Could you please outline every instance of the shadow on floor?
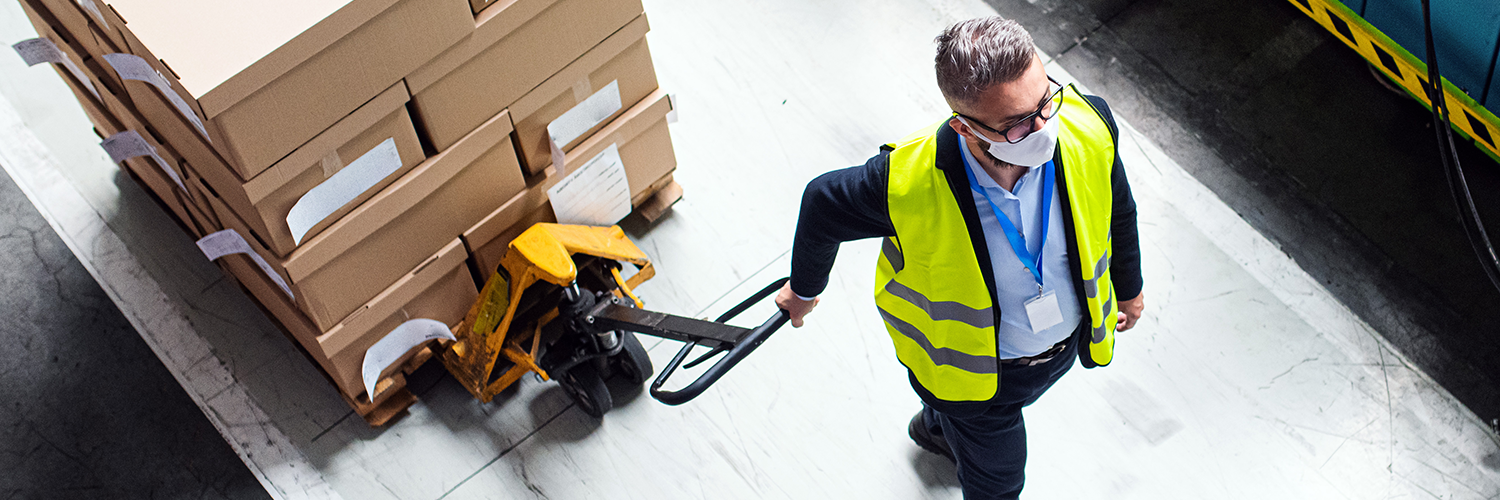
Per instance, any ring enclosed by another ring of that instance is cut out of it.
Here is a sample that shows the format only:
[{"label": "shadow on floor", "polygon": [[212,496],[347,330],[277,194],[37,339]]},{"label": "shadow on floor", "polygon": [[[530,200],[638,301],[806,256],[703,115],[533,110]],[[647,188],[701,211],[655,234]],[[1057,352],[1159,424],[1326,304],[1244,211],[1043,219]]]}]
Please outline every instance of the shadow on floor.
[{"label": "shadow on floor", "polygon": [[5,342],[0,343],[0,416],[0,495],[5,498],[270,498],[254,477],[88,273],[7,175],[0,174],[0,303],[0,327]]}]

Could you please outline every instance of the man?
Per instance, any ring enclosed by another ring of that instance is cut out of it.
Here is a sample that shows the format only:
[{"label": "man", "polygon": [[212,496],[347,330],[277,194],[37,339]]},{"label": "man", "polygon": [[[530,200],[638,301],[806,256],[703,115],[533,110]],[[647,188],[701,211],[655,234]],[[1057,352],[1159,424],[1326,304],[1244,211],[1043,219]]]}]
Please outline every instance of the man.
[{"label": "man", "polygon": [[873,237],[885,238],[876,271],[876,304],[923,407],[909,425],[909,436],[923,448],[955,461],[965,498],[1017,498],[1023,486],[1026,445],[1022,408],[1032,403],[1070,368],[1075,354],[1086,368],[1110,363],[1115,331],[1129,330],[1142,315],[1143,301],[1134,200],[1117,154],[1117,130],[1106,102],[1048,78],[1029,34],[1015,22],[997,16],[959,22],[937,37],[936,71],[940,89],[954,113],[950,118],[884,148],[862,166],[831,172],[812,181],[805,191],[793,249],[792,279],[776,298],[796,328],[819,301],[840,242]]}]

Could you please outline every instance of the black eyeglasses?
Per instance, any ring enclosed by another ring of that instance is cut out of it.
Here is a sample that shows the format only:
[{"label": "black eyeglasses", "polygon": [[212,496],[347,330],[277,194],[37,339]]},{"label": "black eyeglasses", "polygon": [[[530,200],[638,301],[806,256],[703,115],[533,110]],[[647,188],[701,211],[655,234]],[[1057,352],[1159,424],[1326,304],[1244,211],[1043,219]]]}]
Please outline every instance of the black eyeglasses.
[{"label": "black eyeglasses", "polygon": [[[1057,114],[1063,103],[1063,86],[1048,75],[1050,94],[1038,106],[1036,110],[1011,124],[1002,131],[988,126],[977,119],[954,111],[954,115],[963,118],[965,122],[1001,136],[1009,143],[1014,144],[1020,142],[1036,130],[1035,119],[1049,120]],[[1053,86],[1056,90],[1050,90]]]}]

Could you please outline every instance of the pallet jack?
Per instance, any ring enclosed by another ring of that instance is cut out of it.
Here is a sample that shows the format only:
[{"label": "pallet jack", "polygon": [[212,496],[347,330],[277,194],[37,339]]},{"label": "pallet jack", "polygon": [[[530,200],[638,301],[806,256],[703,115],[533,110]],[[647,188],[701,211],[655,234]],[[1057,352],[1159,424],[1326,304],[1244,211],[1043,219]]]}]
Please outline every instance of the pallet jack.
[{"label": "pallet jack", "polygon": [[[779,310],[757,328],[749,329],[724,324],[782,287],[787,277],[771,283],[712,322],[646,310],[632,290],[655,274],[651,263],[618,226],[602,227],[540,223],[528,228],[509,244],[508,250],[462,321],[454,330],[455,340],[439,356],[445,367],[474,397],[486,403],[529,372],[544,380],[556,380],[584,412],[597,418],[612,408],[613,402],[603,380],[615,374],[634,384],[642,383],[653,374],[652,362],[636,333],[677,340],[685,344],[650,386],[650,396],[668,405],[679,405],[697,397],[789,320],[786,312]],[[691,368],[721,353],[725,355],[695,380],[679,390],[662,389],[668,379],[679,367]],[[709,351],[684,365],[684,360],[696,346],[708,347]],[[636,267],[636,273],[626,280],[621,273],[625,263]]]}]

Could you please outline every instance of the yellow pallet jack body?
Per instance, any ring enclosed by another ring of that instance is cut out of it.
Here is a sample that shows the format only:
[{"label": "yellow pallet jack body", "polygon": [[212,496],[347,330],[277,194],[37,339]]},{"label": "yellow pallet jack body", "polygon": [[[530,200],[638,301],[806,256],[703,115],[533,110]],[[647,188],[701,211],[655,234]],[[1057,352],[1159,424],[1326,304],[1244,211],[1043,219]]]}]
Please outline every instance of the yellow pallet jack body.
[{"label": "yellow pallet jack body", "polygon": [[[601,227],[542,223],[532,226],[510,243],[507,251],[455,333],[456,340],[439,354],[446,369],[476,398],[485,403],[530,372],[545,380],[557,379],[586,412],[599,417],[612,406],[602,380],[611,375],[621,375],[629,382],[641,383],[653,373],[649,357],[634,333],[641,333],[685,342],[684,347],[650,387],[652,396],[667,404],[680,404],[697,396],[786,322],[786,313],[779,311],[757,329],[744,329],[723,323],[780,288],[786,279],[776,281],[713,322],[644,310],[633,289],[656,274],[650,260],[617,226]],[[661,389],[667,379],[682,364],[687,354],[697,346],[707,347],[709,352],[684,366],[690,368],[720,353],[727,353],[694,382],[678,392]],[[627,280],[620,273],[626,263],[637,269]]]}]

